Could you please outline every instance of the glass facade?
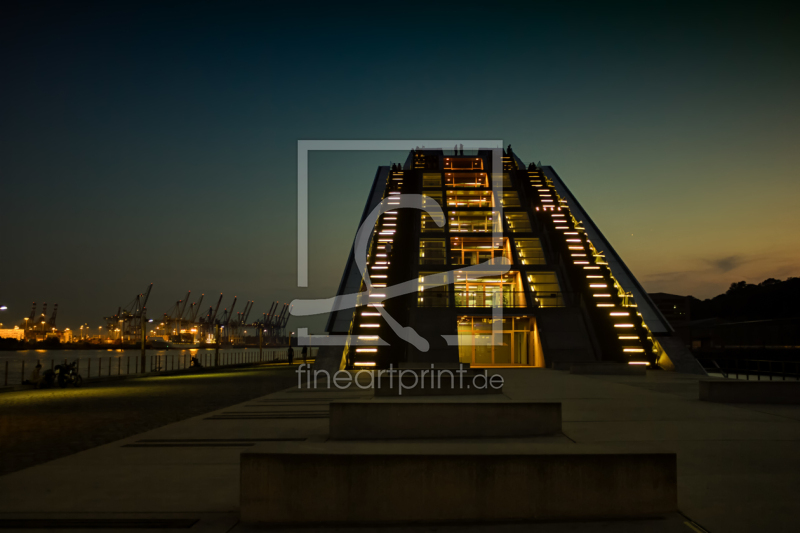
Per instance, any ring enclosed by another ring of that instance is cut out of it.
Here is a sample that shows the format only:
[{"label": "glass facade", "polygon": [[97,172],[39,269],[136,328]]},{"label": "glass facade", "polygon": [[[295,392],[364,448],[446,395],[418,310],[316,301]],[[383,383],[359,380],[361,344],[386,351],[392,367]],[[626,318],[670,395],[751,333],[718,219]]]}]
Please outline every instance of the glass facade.
[{"label": "glass facade", "polygon": [[531,333],[532,318],[524,317],[510,317],[501,319],[502,329],[500,334],[492,334],[493,319],[489,317],[461,316],[458,320],[459,362],[476,366],[534,365],[533,353],[535,350]]}]

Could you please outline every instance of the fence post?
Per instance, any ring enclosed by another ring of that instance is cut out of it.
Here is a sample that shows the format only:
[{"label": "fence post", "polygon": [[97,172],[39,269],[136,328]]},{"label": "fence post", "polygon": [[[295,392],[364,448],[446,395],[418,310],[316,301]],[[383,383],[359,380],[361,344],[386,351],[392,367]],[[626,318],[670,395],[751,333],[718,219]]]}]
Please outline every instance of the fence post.
[{"label": "fence post", "polygon": [[98,357],[98,377],[101,377],[102,373],[102,358],[100,357]]},{"label": "fence post", "polygon": [[87,368],[87,379],[89,379],[91,374],[91,358],[88,359]]},{"label": "fence post", "polygon": [[5,363],[4,382],[4,386],[7,386],[8,384],[8,371],[9,363],[7,360]]},{"label": "fence post", "polygon": [[25,362],[23,359],[22,364],[21,379],[21,383],[22,383],[26,380],[24,379],[25,369]]},{"label": "fence post", "polygon": [[108,377],[112,376],[111,375],[112,359],[113,358],[109,357],[108,372]]}]

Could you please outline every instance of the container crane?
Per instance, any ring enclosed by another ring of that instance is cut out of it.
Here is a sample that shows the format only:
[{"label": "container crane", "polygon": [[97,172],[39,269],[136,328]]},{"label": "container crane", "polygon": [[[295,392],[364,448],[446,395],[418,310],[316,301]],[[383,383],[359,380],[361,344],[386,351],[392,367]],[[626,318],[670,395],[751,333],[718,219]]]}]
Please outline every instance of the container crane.
[{"label": "container crane", "polygon": [[52,315],[49,321],[49,325],[52,329],[56,327],[56,320],[58,309],[58,304],[56,303],[54,307]]}]

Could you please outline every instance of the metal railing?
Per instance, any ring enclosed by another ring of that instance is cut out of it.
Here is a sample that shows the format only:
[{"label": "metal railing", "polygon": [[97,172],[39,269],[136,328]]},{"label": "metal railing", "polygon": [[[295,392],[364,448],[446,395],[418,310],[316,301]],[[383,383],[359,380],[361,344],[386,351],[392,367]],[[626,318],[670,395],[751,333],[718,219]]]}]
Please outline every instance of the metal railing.
[{"label": "metal railing", "polygon": [[[464,308],[491,308],[495,307],[512,308],[546,308],[565,307],[569,299],[570,294],[559,291],[541,291],[533,292],[534,301],[528,302],[524,291],[466,291],[454,290],[454,297],[455,307]],[[450,307],[449,291],[443,290],[426,290],[418,293],[418,307]]]},{"label": "metal railing", "polygon": [[720,373],[725,378],[750,380],[751,378],[758,381],[778,379],[783,380],[789,379],[800,380],[800,361],[794,360],[777,360],[721,357],[712,357],[700,355],[696,356],[708,373]]},{"label": "metal railing", "polygon": [[[214,351],[200,352],[195,354],[187,353],[161,354],[145,355],[145,374],[141,373],[141,355],[126,355],[87,357],[67,357],[62,359],[64,352],[58,353],[58,358],[51,356],[23,356],[18,359],[0,362],[0,366],[3,370],[3,386],[19,385],[28,380],[38,360],[42,365],[42,372],[54,369],[57,364],[77,362],[76,369],[83,379],[105,379],[117,377],[186,370],[191,367],[191,359],[194,355],[205,368],[218,368],[265,363],[277,363],[287,361],[287,348],[276,348],[264,349],[252,348],[240,351],[220,351],[218,362]],[[301,348],[293,347],[295,361],[302,359]],[[314,359],[318,348],[310,347],[307,359]]]}]

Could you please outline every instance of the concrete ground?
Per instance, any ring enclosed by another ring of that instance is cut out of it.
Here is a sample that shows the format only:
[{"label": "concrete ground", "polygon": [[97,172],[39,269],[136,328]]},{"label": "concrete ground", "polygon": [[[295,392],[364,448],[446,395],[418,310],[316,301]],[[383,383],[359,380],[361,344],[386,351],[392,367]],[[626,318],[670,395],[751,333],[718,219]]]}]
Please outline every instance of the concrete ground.
[{"label": "concrete ground", "polygon": [[285,364],[273,364],[256,367],[211,369],[204,373],[104,381],[88,381],[81,388],[22,390],[0,394],[0,475],[6,474],[72,454],[162,426],[289,387],[295,383],[294,372]]},{"label": "concrete ground", "polygon": [[[562,401],[563,410],[563,436],[534,439],[495,440],[491,442],[460,440],[462,446],[581,447],[612,451],[677,452],[679,513],[650,520],[619,522],[483,525],[429,525],[413,527],[386,527],[381,530],[452,533],[540,531],[546,533],[603,531],[626,532],[707,532],[795,531],[798,522],[794,508],[800,489],[800,406],[734,405],[713,404],[697,401],[697,377],[654,371],[643,377],[571,375],[565,372],[536,369],[505,369],[498,371],[506,380],[504,394],[514,400]],[[277,447],[327,446],[328,403],[335,399],[372,397],[372,390],[299,390],[292,388],[184,420],[0,477],[0,528],[13,530],[14,519],[44,519],[43,526],[64,524],[64,518],[96,520],[82,525],[89,531],[120,531],[134,519],[156,531],[171,531],[180,526],[195,532],[257,531],[238,522],[239,454]],[[375,527],[334,529],[343,532],[375,531]],[[416,441],[409,446],[435,448],[439,443]],[[313,486],[296,498],[314,498]],[[304,528],[299,531],[331,531],[323,528]],[[189,519],[188,523],[162,521],[166,519]],[[70,531],[82,531],[78,521]],[[115,522],[96,523],[98,517]]]}]

